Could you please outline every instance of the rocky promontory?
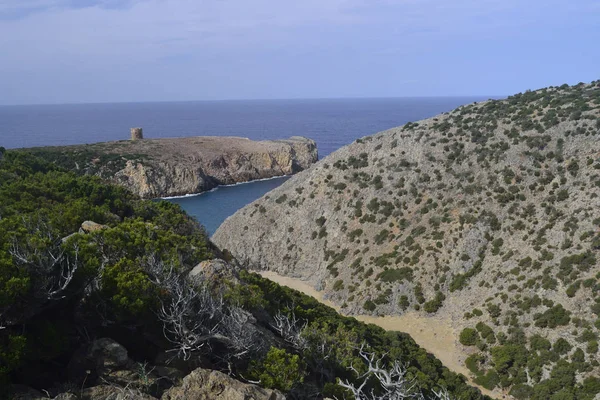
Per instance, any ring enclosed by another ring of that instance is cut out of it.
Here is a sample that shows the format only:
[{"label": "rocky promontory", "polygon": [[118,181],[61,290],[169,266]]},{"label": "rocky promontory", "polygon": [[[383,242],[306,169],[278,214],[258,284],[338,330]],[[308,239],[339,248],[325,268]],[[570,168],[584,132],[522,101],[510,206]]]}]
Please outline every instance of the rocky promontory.
[{"label": "rocky promontory", "polygon": [[293,174],[307,168],[318,159],[317,148],[314,140],[296,136],[282,140],[255,141],[239,137],[195,137],[150,139],[107,142],[82,145],[36,148],[26,149],[35,154],[66,168],[82,174],[96,175],[127,188],[143,198],[154,198],[198,193],[212,189],[218,186]]}]

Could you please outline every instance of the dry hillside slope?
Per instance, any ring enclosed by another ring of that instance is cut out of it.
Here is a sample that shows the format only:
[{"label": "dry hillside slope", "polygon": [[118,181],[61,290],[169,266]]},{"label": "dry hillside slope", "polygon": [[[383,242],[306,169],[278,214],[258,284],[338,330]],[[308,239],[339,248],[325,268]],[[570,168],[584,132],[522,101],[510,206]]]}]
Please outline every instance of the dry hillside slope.
[{"label": "dry hillside slope", "polygon": [[467,105],[435,117],[362,138],[337,151],[229,218],[212,237],[219,247],[227,248],[250,269],[268,270],[306,280],[349,314],[398,315],[409,311],[450,316],[469,357],[466,365],[486,388],[503,387],[519,398],[545,398],[572,390],[576,382],[590,386],[598,382],[588,376],[600,374],[597,339],[600,326],[596,319],[600,309],[600,80],[589,84],[555,87],[518,94],[507,99]]}]

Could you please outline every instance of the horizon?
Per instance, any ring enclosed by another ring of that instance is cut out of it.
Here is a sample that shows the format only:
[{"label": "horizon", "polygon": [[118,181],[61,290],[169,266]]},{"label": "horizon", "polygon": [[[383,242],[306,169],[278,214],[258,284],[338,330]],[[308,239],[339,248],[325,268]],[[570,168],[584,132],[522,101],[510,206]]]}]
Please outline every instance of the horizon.
[{"label": "horizon", "polygon": [[35,103],[13,104],[0,104],[0,107],[19,107],[52,106],[68,106],[75,105],[80,106],[132,104],[148,104],[171,103],[210,103],[243,102],[266,102],[289,101],[325,101],[378,100],[418,99],[465,99],[482,98],[476,102],[492,100],[501,100],[513,95],[455,95],[407,96],[369,97],[348,97],[296,98],[244,98],[236,99],[176,100],[155,100],[133,101],[113,101],[66,103]]},{"label": "horizon", "polygon": [[519,93],[529,89],[591,81],[598,78],[600,55],[592,50],[600,39],[600,0],[581,0],[576,4],[562,0],[521,2],[517,0],[460,0],[450,3],[440,0],[309,0],[302,2],[211,0],[200,2],[189,0],[0,0],[0,36],[6,38],[0,45],[3,61],[0,67],[0,105],[88,104],[144,102],[433,97],[458,97],[481,96],[473,93]]}]

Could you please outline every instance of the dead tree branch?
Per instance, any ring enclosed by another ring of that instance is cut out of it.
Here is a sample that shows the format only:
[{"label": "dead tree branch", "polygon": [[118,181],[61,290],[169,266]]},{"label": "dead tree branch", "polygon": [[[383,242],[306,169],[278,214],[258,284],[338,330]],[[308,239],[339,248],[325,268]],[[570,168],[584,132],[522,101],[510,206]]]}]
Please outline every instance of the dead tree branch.
[{"label": "dead tree branch", "polygon": [[[418,387],[414,378],[407,378],[407,366],[396,359],[390,367],[385,367],[382,357],[377,358],[374,352],[366,352],[364,343],[359,350],[359,355],[366,363],[367,368],[366,372],[362,373],[352,364],[350,368],[356,375],[358,381],[362,381],[358,386],[348,380],[340,381],[337,383],[344,388],[350,391],[356,400],[399,400],[410,399],[425,400],[425,397]],[[444,400],[450,400],[448,393],[444,390],[433,391],[434,397],[431,399]],[[368,383],[374,381],[379,384],[379,390],[372,389],[368,389]]]},{"label": "dead tree branch", "polygon": [[302,334],[307,325],[306,321],[302,322],[297,318],[294,312],[289,316],[279,311],[274,317],[274,321],[271,326],[285,341],[299,350],[304,350],[307,346],[307,342],[305,338]]}]

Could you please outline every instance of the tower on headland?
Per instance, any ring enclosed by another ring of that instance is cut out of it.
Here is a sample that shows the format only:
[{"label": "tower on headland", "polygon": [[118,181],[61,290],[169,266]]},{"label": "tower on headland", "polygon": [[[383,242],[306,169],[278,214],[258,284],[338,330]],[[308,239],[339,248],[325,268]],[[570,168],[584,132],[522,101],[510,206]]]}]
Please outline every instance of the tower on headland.
[{"label": "tower on headland", "polygon": [[130,129],[131,135],[131,140],[139,140],[143,139],[143,131],[141,127],[135,127],[137,128],[132,128]]}]

